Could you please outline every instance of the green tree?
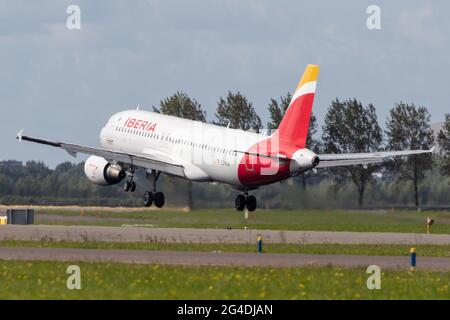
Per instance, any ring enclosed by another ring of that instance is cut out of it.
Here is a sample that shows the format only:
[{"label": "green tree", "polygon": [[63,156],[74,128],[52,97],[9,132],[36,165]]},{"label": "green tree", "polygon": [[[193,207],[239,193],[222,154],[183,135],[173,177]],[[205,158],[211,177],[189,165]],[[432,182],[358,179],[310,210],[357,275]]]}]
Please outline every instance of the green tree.
[{"label": "green tree", "polygon": [[239,92],[233,93],[229,91],[226,98],[220,97],[216,111],[217,122],[213,123],[223,126],[228,126],[229,124],[231,128],[246,130],[252,129],[256,131],[262,128],[261,118],[257,114],[251,102],[249,102],[247,98]]},{"label": "green tree", "polygon": [[[364,106],[357,99],[352,99],[342,102],[337,99],[331,104],[328,110],[323,127],[322,142],[325,153],[357,153],[378,151],[382,142],[382,131],[378,123],[375,107],[371,104]],[[357,165],[355,166],[348,166],[329,169],[333,177],[336,187],[343,185],[349,177],[358,190],[358,205],[362,207],[364,199],[364,193],[368,184],[372,179],[372,173],[378,169],[378,166],[372,165],[363,166]]]},{"label": "green tree", "polygon": [[25,172],[26,175],[42,179],[49,175],[52,171],[42,162],[31,161],[27,161],[24,168]]},{"label": "green tree", "polygon": [[277,129],[290,103],[292,98],[292,95],[289,91],[285,96],[281,96],[279,101],[275,99],[271,98],[268,108],[268,109],[270,116],[271,121],[267,123],[267,127],[269,130],[273,130]]},{"label": "green tree", "polygon": [[[390,115],[387,120],[386,127],[386,134],[388,138],[388,150],[429,149],[434,145],[434,135],[430,125],[430,115],[426,107],[418,107],[413,104],[408,104],[401,102],[396,104],[390,111]],[[397,157],[393,159],[390,166],[399,181],[408,180],[413,181],[415,206],[419,208],[419,197],[418,186],[421,179],[423,179],[425,171],[431,169],[432,163],[432,159],[430,154],[424,154],[422,155],[413,155],[406,158],[401,158]]]},{"label": "green tree", "polygon": [[[185,93],[181,91],[177,91],[174,95],[165,99],[160,102],[160,107],[158,111],[164,114],[171,115],[187,119],[205,122],[206,120],[206,112],[202,108],[202,107],[195,99],[191,98]],[[192,210],[194,206],[192,190],[193,186],[191,181],[188,181],[188,207]]]},{"label": "green tree", "polygon": [[445,120],[443,126],[438,135],[438,141],[442,156],[442,165],[441,169],[443,174],[448,175],[450,175],[450,113],[445,114]]},{"label": "green tree", "polygon": [[171,115],[186,119],[201,121],[206,122],[206,112],[203,110],[201,105],[194,99],[189,97],[187,94],[182,91],[177,91],[175,94],[165,99],[160,101],[160,109],[154,108],[156,112],[160,112],[167,115]]}]

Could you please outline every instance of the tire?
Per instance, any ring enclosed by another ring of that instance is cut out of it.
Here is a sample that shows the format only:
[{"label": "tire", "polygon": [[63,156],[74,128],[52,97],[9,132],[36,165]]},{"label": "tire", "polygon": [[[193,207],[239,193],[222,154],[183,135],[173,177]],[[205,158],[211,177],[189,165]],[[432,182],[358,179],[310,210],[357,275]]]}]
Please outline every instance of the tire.
[{"label": "tire", "polygon": [[154,202],[156,207],[161,208],[164,206],[165,200],[164,194],[161,192],[156,192],[154,196]]},{"label": "tire", "polygon": [[153,201],[153,193],[149,192],[145,192],[143,198],[145,208],[146,207],[150,207],[152,205]]},{"label": "tire", "polygon": [[131,186],[130,182],[128,181],[126,181],[123,186],[123,191],[128,192],[130,190]]},{"label": "tire", "polygon": [[245,196],[243,195],[238,195],[235,199],[235,206],[236,210],[241,211],[243,211],[245,207],[246,201]]},{"label": "tire", "polygon": [[136,188],[136,184],[133,180],[133,182],[131,182],[130,191],[131,192],[135,192]]},{"label": "tire", "polygon": [[255,197],[253,196],[248,196],[246,200],[246,203],[248,211],[251,212],[255,211],[255,210],[257,206],[257,201]]}]

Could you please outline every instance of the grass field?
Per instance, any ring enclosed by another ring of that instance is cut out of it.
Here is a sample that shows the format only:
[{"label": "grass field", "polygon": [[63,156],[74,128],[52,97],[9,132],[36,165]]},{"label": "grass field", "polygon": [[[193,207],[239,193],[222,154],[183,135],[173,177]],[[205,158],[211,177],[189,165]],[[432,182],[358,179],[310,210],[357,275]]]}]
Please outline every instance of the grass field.
[{"label": "grass field", "polygon": [[366,286],[368,275],[364,268],[344,269],[335,267],[313,268],[255,268],[233,267],[198,267],[93,263],[77,263],[81,269],[81,290],[68,290],[66,286],[67,276],[66,269],[71,263],[53,262],[10,262],[0,261],[0,299],[449,299],[450,273],[418,272],[412,273],[395,271],[381,272],[381,290],[368,290]]},{"label": "grass field", "polygon": [[[79,242],[57,241],[23,241],[7,240],[5,241],[0,241],[0,247],[34,247],[57,248],[107,249],[146,250],[185,251],[199,251],[210,252],[214,251],[231,252],[257,252],[257,245],[245,244],[193,244],[183,243],[156,243],[98,242],[91,241]],[[355,244],[264,244],[263,248],[263,252],[272,253],[294,253],[317,254],[334,254],[367,255],[406,256],[409,254],[410,246],[404,245],[379,245]],[[450,245],[419,245],[415,247],[418,256],[450,257]]]},{"label": "grass field", "polygon": [[[225,299],[450,299],[450,272],[444,273],[419,271],[414,273],[398,271],[384,271],[382,275],[381,290],[368,290],[366,286],[368,275],[365,268],[316,267],[288,268],[184,266],[72,262],[34,262],[0,261],[0,299]],[[184,211],[131,211],[38,209],[35,222],[43,224],[88,225],[102,225],[145,224],[156,227],[211,228],[298,230],[379,232],[426,232],[425,219],[428,215],[435,220],[432,233],[450,234],[450,212],[374,211],[299,210],[295,211],[275,210],[258,210],[245,220],[243,214],[230,209]],[[204,244],[148,242],[144,243],[41,241],[8,241],[0,241],[2,247],[56,247],[100,249],[248,252],[256,252],[256,244]],[[408,256],[409,245],[325,244],[264,244],[264,252],[281,253],[378,255]],[[429,256],[450,257],[450,244],[444,245],[416,245],[418,256]],[[81,266],[82,290],[67,290],[66,285],[67,276],[66,269],[71,263]]]},{"label": "grass field", "polygon": [[45,209],[37,211],[36,222],[43,224],[86,225],[102,225],[119,226],[125,224],[144,224],[156,227],[212,228],[242,228],[246,227],[254,229],[337,231],[384,232],[407,232],[422,233],[426,232],[425,220],[428,215],[436,221],[431,233],[450,234],[450,212],[445,212],[383,211],[301,210],[290,211],[286,210],[258,210],[250,215],[248,220],[244,220],[244,214],[231,209],[203,210],[196,210],[191,212],[175,211],[130,211],[62,210]]}]

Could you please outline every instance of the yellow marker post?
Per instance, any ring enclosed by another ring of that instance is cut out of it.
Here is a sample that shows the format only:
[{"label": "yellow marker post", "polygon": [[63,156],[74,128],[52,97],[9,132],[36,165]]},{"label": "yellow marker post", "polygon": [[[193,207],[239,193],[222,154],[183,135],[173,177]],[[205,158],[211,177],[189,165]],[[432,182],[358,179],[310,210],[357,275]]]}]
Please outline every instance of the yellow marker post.
[{"label": "yellow marker post", "polygon": [[258,253],[261,254],[262,252],[262,237],[260,234],[257,238],[257,245]]},{"label": "yellow marker post", "polygon": [[412,272],[416,271],[416,247],[415,249],[414,247],[410,249],[410,262],[411,266],[410,267],[410,271]]}]

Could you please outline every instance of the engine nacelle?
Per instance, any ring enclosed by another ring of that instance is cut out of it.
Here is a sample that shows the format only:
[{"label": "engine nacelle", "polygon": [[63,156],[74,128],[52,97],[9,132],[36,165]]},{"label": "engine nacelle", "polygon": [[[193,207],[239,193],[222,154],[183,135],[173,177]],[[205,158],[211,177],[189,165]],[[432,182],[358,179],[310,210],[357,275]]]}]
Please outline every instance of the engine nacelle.
[{"label": "engine nacelle", "polygon": [[109,163],[106,159],[96,156],[91,156],[85,161],[84,171],[87,178],[92,182],[99,185],[111,185],[116,184],[123,180],[126,176],[125,170],[121,165]]},{"label": "engine nacelle", "polygon": [[297,173],[297,174],[305,172],[315,167],[319,164],[320,160],[318,156],[313,152],[311,150],[304,148],[306,149],[300,149],[295,152],[292,157],[292,160],[290,166],[290,170],[291,174]]}]

